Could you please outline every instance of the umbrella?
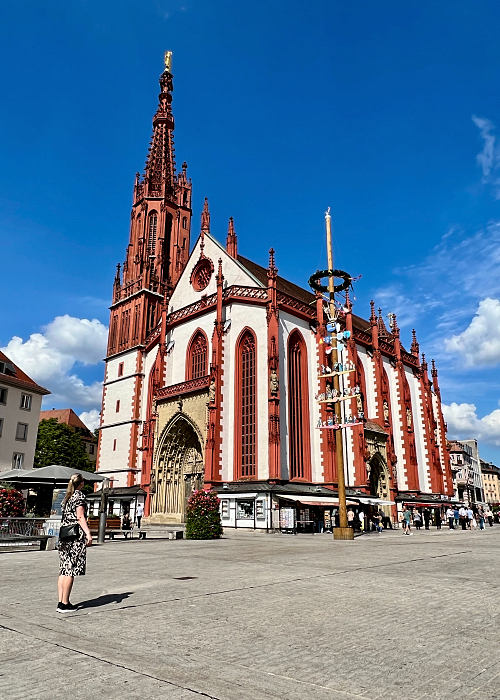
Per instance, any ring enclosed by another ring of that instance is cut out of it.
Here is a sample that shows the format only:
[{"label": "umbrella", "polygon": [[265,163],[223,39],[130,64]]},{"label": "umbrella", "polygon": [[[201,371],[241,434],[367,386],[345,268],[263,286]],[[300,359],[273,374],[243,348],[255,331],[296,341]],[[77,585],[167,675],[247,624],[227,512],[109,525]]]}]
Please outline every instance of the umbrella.
[{"label": "umbrella", "polygon": [[102,482],[105,477],[95,473],[83,470],[70,468],[59,465],[51,465],[46,467],[30,470],[21,470],[17,469],[4,473],[0,473],[0,481],[8,481],[13,482],[27,486],[40,485],[52,485],[56,488],[66,487],[72,475],[78,473],[82,475],[85,481],[96,482]]}]

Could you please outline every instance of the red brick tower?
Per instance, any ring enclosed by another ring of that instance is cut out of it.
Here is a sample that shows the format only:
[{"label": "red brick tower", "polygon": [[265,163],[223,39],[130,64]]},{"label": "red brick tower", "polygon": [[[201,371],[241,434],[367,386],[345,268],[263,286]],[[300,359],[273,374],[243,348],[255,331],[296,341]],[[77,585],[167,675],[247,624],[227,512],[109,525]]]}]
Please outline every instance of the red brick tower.
[{"label": "red brick tower", "polygon": [[[189,256],[191,215],[191,183],[186,174],[187,164],[183,163],[181,172],[176,174],[173,142],[174,120],[171,107],[173,86],[173,77],[170,71],[171,53],[165,54],[165,70],[160,77],[159,105],[153,118],[153,131],[143,177],[136,175],[131,216],[130,236],[122,271],[118,264],[113,289],[98,454],[98,469],[112,475],[116,486],[133,485],[139,465],[137,445],[141,422],[147,417],[141,404],[141,393],[150,380],[145,374],[144,351],[154,331],[158,333],[164,299],[168,299],[182,272]],[[156,377],[161,386],[164,377]]]}]

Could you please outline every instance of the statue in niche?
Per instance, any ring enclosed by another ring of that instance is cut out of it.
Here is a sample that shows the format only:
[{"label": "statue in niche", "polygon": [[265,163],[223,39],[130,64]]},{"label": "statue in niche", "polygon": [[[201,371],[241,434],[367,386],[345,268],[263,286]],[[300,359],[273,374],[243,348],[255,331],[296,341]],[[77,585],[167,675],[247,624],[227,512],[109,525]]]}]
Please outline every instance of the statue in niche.
[{"label": "statue in niche", "polygon": [[276,394],[278,393],[279,385],[279,380],[275,369],[272,369],[270,375],[270,390],[271,394]]},{"label": "statue in niche", "polygon": [[155,473],[153,472],[151,473],[149,489],[149,494],[151,495],[155,494],[156,490],[156,486]]},{"label": "statue in niche", "polygon": [[210,404],[215,402],[216,392],[215,380],[213,377],[210,383],[208,398]]},{"label": "statue in niche", "polygon": [[361,394],[360,393],[356,395],[356,400],[358,416],[361,413],[363,413],[363,402]]},{"label": "statue in niche", "polygon": [[412,429],[412,413],[410,407],[407,407],[406,409],[407,425],[408,429]]},{"label": "statue in niche", "polygon": [[388,425],[389,421],[389,406],[387,400],[384,400],[383,405],[384,420]]}]

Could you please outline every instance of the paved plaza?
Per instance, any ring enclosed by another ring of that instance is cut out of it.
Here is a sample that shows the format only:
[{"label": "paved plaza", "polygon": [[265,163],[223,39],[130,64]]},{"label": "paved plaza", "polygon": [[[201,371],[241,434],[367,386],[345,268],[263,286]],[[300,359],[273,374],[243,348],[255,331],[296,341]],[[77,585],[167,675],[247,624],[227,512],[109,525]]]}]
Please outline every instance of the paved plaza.
[{"label": "paved plaza", "polygon": [[363,536],[352,542],[334,543],[330,535],[289,535],[230,532],[222,540],[209,542],[156,540],[113,541],[89,551],[87,576],[75,581],[73,603],[85,602],[82,610],[65,616],[55,613],[58,552],[24,552],[0,554],[0,696],[1,700],[157,699],[280,700],[419,699],[500,698],[499,618],[500,526],[481,532],[422,531],[409,538],[395,532]]}]

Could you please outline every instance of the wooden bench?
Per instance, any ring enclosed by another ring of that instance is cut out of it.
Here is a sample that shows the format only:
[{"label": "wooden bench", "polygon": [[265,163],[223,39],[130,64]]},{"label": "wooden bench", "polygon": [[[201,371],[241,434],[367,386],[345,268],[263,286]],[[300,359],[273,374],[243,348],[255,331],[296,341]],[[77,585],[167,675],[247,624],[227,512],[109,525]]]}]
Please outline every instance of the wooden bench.
[{"label": "wooden bench", "polygon": [[[123,535],[127,540],[129,533],[132,539],[132,530],[123,530],[121,527],[121,521],[119,517],[115,516],[108,516],[106,519],[105,536],[107,536],[111,539],[118,535]],[[98,534],[99,526],[99,517],[88,517],[88,523],[91,534]]]},{"label": "wooden bench", "polygon": [[[6,547],[4,551],[8,551],[11,547],[21,547],[24,545],[28,546],[32,543],[39,543],[39,547],[40,551],[46,551],[49,542],[53,545],[55,544],[56,537],[52,535],[19,535],[8,535],[0,537],[0,551],[2,551],[2,547]],[[49,548],[51,549],[55,548],[53,546]]]}]

